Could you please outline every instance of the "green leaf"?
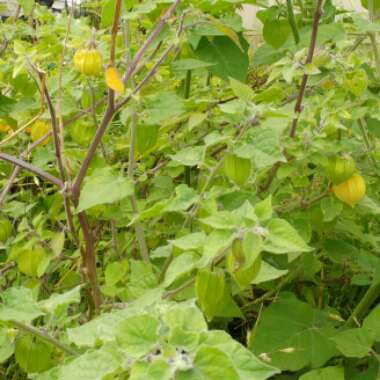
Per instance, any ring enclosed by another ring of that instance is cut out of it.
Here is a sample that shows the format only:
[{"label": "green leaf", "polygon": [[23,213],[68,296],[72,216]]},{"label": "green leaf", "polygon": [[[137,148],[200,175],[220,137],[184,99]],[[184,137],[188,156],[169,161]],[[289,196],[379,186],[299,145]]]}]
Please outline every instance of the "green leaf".
[{"label": "green leaf", "polygon": [[120,262],[117,261],[108,263],[105,270],[104,275],[105,273],[105,282],[107,286],[111,286],[116,285],[119,281],[123,279],[128,271],[129,267],[128,261],[124,260]]},{"label": "green leaf", "polygon": [[120,323],[126,318],[121,312],[111,312],[109,313],[105,313],[87,323],[77,327],[67,329],[68,340],[79,347],[94,347],[98,343],[104,343],[114,340]]},{"label": "green leaf", "polygon": [[230,293],[230,289],[226,287],[224,289],[224,294],[222,299],[215,311],[215,316],[219,317],[230,318],[244,318],[244,315],[239,307],[232,297]]},{"label": "green leaf", "polygon": [[104,28],[111,26],[114,14],[115,6],[115,0],[107,0],[102,7],[101,18],[101,27]]},{"label": "green leaf", "polygon": [[5,362],[9,357],[13,355],[14,351],[14,343],[9,339],[7,328],[1,328],[0,326],[0,364]]},{"label": "green leaf", "polygon": [[363,323],[363,327],[368,330],[372,331],[376,340],[376,341],[380,342],[380,322],[379,324],[380,318],[380,304],[373,309],[365,319]]},{"label": "green leaf", "polygon": [[296,230],[286,221],[282,219],[272,219],[266,226],[269,234],[267,238],[264,242],[264,250],[274,253],[278,254],[282,254],[292,252],[307,252],[313,249],[308,246],[300,236]]},{"label": "green leaf", "polygon": [[121,176],[117,176],[113,173],[111,168],[107,167],[105,168],[97,169],[89,176],[85,180],[83,188],[81,192],[78,211],[82,211],[98,205],[114,203],[119,201],[133,194],[133,186],[130,180]]},{"label": "green leaf", "polygon": [[288,271],[286,270],[281,270],[277,269],[266,262],[262,260],[261,267],[261,268],[257,276],[252,282],[254,284],[258,284],[269,281],[279,278],[288,273]]},{"label": "green leaf", "polygon": [[233,366],[232,362],[224,352],[216,348],[204,345],[198,349],[193,361],[194,368],[185,372],[178,372],[178,376],[176,373],[176,380],[218,380],[222,379],[235,380],[240,380],[240,378]]},{"label": "green leaf", "polygon": [[200,220],[202,223],[211,227],[215,229],[232,230],[236,228],[238,223],[238,222],[236,218],[232,213],[225,211],[220,211]]},{"label": "green leaf", "polygon": [[188,187],[187,185],[182,184],[175,187],[176,196],[164,207],[164,211],[169,212],[180,211],[184,211],[188,209],[191,205],[197,201],[198,197],[197,192],[193,189]]},{"label": "green leaf", "polygon": [[239,380],[263,380],[267,379],[275,374],[279,373],[279,370],[269,365],[264,363],[257,358],[241,344],[235,340],[231,338],[228,334],[223,331],[215,331],[215,330],[202,335],[200,343],[216,347],[228,355],[239,376]]},{"label": "green leaf", "polygon": [[269,196],[260,202],[259,202],[254,206],[254,210],[256,215],[259,219],[261,221],[265,221],[269,220],[272,216],[272,198],[270,194]]},{"label": "green leaf", "polygon": [[181,150],[177,153],[173,155],[170,155],[170,157],[176,165],[177,164],[178,164],[186,166],[195,166],[200,165],[203,161],[204,160],[205,148],[204,146],[196,146],[194,147],[188,147]]},{"label": "green leaf", "polygon": [[245,51],[244,50],[240,42],[240,40],[238,34],[231,28],[222,22],[215,18],[210,15],[208,15],[211,24],[218,30],[224,34],[228,37],[243,51]]},{"label": "green leaf", "polygon": [[352,358],[362,358],[368,356],[371,348],[374,342],[374,336],[373,332],[364,328],[354,328],[338,332],[335,336],[331,338],[336,344],[337,348],[344,356]]},{"label": "green leaf", "polygon": [[169,337],[168,340],[170,344],[177,346],[187,347],[188,350],[193,350],[198,346],[199,336],[201,332],[207,332],[207,324],[204,319],[203,315],[197,307],[191,303],[187,302],[185,303],[172,305],[165,313],[163,317],[164,322],[170,329]]},{"label": "green leaf", "polygon": [[233,92],[236,96],[245,101],[251,101],[254,96],[254,93],[252,89],[247,85],[235,79],[230,77],[229,79],[230,81],[230,85]]},{"label": "green leaf", "polygon": [[205,243],[206,236],[204,232],[195,232],[176,239],[174,240],[169,240],[169,241],[173,246],[178,248],[184,251],[191,250],[196,250],[203,247]]},{"label": "green leaf", "polygon": [[344,86],[353,94],[357,97],[359,97],[366,91],[368,84],[368,77],[366,71],[363,69],[358,69],[354,71],[349,71],[345,73]]},{"label": "green leaf", "polygon": [[130,356],[137,358],[150,352],[157,343],[159,338],[158,327],[159,329],[159,321],[149,315],[137,315],[132,317],[128,318],[119,325],[117,333],[117,340],[123,350]]},{"label": "green leaf", "polygon": [[[373,5],[372,5],[374,9],[375,10],[376,10],[380,9],[380,0],[373,0]],[[367,0],[362,0],[360,1],[362,6],[366,9],[368,9],[369,1]]]},{"label": "green leaf", "polygon": [[222,36],[216,36],[214,37],[202,37],[195,52],[196,55],[203,61],[215,64],[208,69],[213,73],[213,74],[227,81],[231,77],[244,83],[245,83],[247,74],[249,61],[247,52],[248,46],[247,42],[242,38],[240,39],[244,52],[228,37]]},{"label": "green leaf", "polygon": [[56,312],[59,309],[65,308],[69,305],[75,303],[77,304],[80,303],[80,290],[81,286],[78,286],[64,293],[60,294],[53,294],[46,300],[40,301],[39,303],[42,309],[47,312],[52,313]]},{"label": "green leaf", "polygon": [[344,371],[345,370],[341,367],[335,366],[337,367],[328,367],[320,369],[313,370],[309,372],[308,372],[300,377],[299,380],[345,380]]},{"label": "green leaf", "polygon": [[22,8],[25,16],[29,16],[31,12],[32,11],[35,4],[35,0],[18,0],[18,1]]},{"label": "green leaf", "polygon": [[200,69],[207,68],[214,65],[213,63],[203,61],[191,58],[186,58],[188,59],[180,59],[175,61],[171,63],[171,66],[174,71],[184,71]]},{"label": "green leaf", "polygon": [[172,374],[173,370],[169,364],[167,360],[158,358],[158,359],[154,360],[150,363],[146,361],[138,361],[134,363],[131,369],[130,375],[127,380],[168,380],[172,379]]},{"label": "green leaf", "polygon": [[313,367],[319,367],[332,357],[337,354],[334,342],[329,338],[335,334],[334,324],[337,323],[330,319],[328,314],[318,309],[314,309],[308,304],[298,301],[294,296],[287,294],[282,294],[279,299],[264,310],[250,338],[248,346],[256,356],[262,355],[268,358],[273,366],[286,370],[296,371],[310,365]]},{"label": "green leaf", "polygon": [[171,305],[165,312],[163,316],[163,319],[167,325],[171,328],[178,327],[185,330],[198,332],[207,331],[207,324],[201,312],[195,305],[193,301],[190,301],[193,303],[188,302],[184,303],[176,303]]},{"label": "green leaf", "polygon": [[320,74],[321,71],[319,70],[317,66],[312,63],[307,63],[309,64],[305,64],[304,69],[304,73],[307,75],[315,75]]},{"label": "green leaf", "polygon": [[[88,351],[66,364],[61,365],[57,371],[57,380],[102,380],[116,372],[119,368],[123,358],[114,351],[106,347],[96,350],[92,350]],[[40,380],[38,376],[36,380]]]},{"label": "green leaf", "polygon": [[322,199],[321,204],[321,208],[323,215],[323,221],[325,222],[329,222],[335,219],[342,212],[343,208],[343,203],[338,201],[335,197],[330,197]]},{"label": "green leaf", "polygon": [[196,263],[199,259],[199,257],[193,253],[189,253],[185,252],[174,258],[170,264],[167,270],[165,275],[164,286],[166,287],[172,284],[176,280],[182,276],[192,271],[195,267]]},{"label": "green leaf", "polygon": [[62,230],[62,232],[58,232],[54,234],[52,240],[51,238],[50,245],[55,257],[58,257],[62,252],[64,248],[65,238],[65,234]]},{"label": "green leaf", "polygon": [[287,20],[277,20],[269,19],[264,22],[263,33],[264,40],[272,46],[277,49],[284,45],[288,38],[291,32],[290,26]]},{"label": "green leaf", "polygon": [[1,295],[3,302],[0,306],[0,321],[15,321],[23,323],[30,323],[36,318],[40,316],[45,315],[41,308],[36,301],[32,290],[28,288],[20,287],[11,287],[4,291]]},{"label": "green leaf", "polygon": [[213,259],[223,250],[229,247],[235,237],[235,232],[233,227],[231,230],[221,229],[216,230],[212,231],[210,235],[208,235],[204,248],[202,257],[197,266],[201,268],[210,264]]},{"label": "green leaf", "polygon": [[208,320],[212,320],[215,315],[222,300],[224,295],[225,279],[224,272],[218,271],[201,270],[197,272],[195,283],[195,289],[198,303],[201,309],[204,313]]},{"label": "green leaf", "polygon": [[38,277],[42,276],[50,260],[49,254],[47,256],[45,249],[41,246],[36,245],[32,246],[14,246],[8,259],[11,260],[15,260],[21,273],[31,277]]},{"label": "green leaf", "polygon": [[254,53],[253,60],[253,64],[255,67],[265,65],[269,65],[274,63],[280,59],[283,58],[284,54],[284,50],[282,49],[276,49],[272,46],[269,44],[263,44],[256,49]]},{"label": "green leaf", "polygon": [[191,131],[196,127],[203,123],[204,119],[205,121],[207,117],[207,114],[205,113],[192,113],[190,117],[188,123],[188,127],[190,132]]},{"label": "green leaf", "polygon": [[53,366],[53,362],[52,357],[53,351],[52,346],[30,334],[27,334],[16,340],[15,349],[15,357],[16,361],[21,368],[28,373],[34,373],[41,372],[45,371]]},{"label": "green leaf", "polygon": [[366,119],[368,131],[374,136],[378,138],[380,138],[380,120],[379,120],[376,118],[368,118]]},{"label": "green leaf", "polygon": [[143,154],[150,150],[154,148],[158,140],[159,126],[155,125],[147,125],[139,124],[137,128],[137,132],[136,145],[138,153]]},{"label": "green leaf", "polygon": [[285,158],[281,151],[280,137],[276,128],[266,127],[268,128],[253,128],[249,133],[249,137],[248,142],[235,149],[234,152],[241,157],[253,159],[254,164],[256,168],[261,169],[270,166],[279,161],[281,162],[285,162]]},{"label": "green leaf", "polygon": [[160,91],[151,95],[144,97],[144,106],[145,110],[144,114],[144,120],[146,124],[155,125],[161,125],[163,122],[170,121],[181,115],[185,112],[184,99],[173,92],[160,92]]}]

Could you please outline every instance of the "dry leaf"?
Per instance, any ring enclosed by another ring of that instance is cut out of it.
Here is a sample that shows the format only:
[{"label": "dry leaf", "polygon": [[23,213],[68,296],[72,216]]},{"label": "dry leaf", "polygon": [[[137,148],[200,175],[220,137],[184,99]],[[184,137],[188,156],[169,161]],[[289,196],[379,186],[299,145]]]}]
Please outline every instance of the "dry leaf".
[{"label": "dry leaf", "polygon": [[115,67],[110,67],[106,69],[105,76],[106,83],[108,87],[117,92],[121,94],[124,93],[125,88],[121,77],[119,73]]}]

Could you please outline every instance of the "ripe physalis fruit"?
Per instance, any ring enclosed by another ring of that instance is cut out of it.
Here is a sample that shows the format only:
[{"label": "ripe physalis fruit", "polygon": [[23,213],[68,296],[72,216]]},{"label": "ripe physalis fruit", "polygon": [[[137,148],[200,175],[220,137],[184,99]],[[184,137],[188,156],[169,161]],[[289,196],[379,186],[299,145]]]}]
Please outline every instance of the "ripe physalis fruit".
[{"label": "ripe physalis fruit", "polygon": [[243,158],[233,154],[226,154],[224,161],[224,171],[227,177],[240,186],[244,185],[248,179],[251,173],[251,162],[249,159]]},{"label": "ripe physalis fruit", "polygon": [[[51,130],[51,124],[45,121],[36,121],[31,128],[30,131],[32,141],[34,142],[40,139],[41,138]],[[50,141],[50,137],[42,141],[41,145],[45,145]]]},{"label": "ripe physalis fruit", "polygon": [[109,88],[115,91],[120,94],[123,94],[125,89],[123,81],[118,71],[114,66],[111,66],[106,69],[105,76],[106,83]]},{"label": "ripe physalis fruit", "polygon": [[94,48],[88,49],[81,49],[77,50],[74,56],[74,66],[83,74],[89,76],[95,76],[101,72],[102,68],[102,62],[103,62],[101,54]]},{"label": "ripe physalis fruit", "polygon": [[366,192],[366,187],[365,182],[363,178],[359,173],[354,173],[350,178],[343,182],[339,184],[333,186],[333,191],[336,197],[343,202],[348,204],[353,207],[363,198]]},{"label": "ripe physalis fruit", "polygon": [[4,217],[0,217],[0,241],[1,243],[5,243],[8,240],[12,233],[12,225],[8,218]]},{"label": "ripe physalis fruit", "polygon": [[329,157],[328,170],[327,168],[329,178],[333,184],[338,184],[343,182],[350,178],[354,174],[356,170],[356,166],[354,160],[350,156],[338,157],[340,156]]}]

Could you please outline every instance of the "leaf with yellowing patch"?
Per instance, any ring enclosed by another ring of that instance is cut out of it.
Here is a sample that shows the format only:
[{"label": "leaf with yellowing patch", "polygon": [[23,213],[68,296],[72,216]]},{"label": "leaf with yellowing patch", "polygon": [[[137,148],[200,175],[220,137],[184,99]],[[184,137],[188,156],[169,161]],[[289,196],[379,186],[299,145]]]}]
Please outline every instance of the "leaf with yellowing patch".
[{"label": "leaf with yellowing patch", "polygon": [[107,86],[111,89],[121,94],[124,93],[125,88],[121,77],[118,71],[115,67],[111,66],[112,67],[107,68],[105,74],[105,78]]},{"label": "leaf with yellowing patch", "polygon": [[240,49],[241,51],[245,51],[244,50],[240,42],[240,40],[238,35],[233,29],[219,21],[219,20],[209,15],[208,18],[209,19],[211,24],[222,33],[232,40]]}]

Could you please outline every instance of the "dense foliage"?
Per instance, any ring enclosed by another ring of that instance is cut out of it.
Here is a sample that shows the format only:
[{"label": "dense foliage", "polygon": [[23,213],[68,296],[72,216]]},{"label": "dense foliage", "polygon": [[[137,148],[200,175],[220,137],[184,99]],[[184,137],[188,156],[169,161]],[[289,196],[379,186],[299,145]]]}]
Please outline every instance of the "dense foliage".
[{"label": "dense foliage", "polygon": [[0,275],[0,377],[6,379],[71,380],[76,379],[227,380],[379,380],[380,356],[380,225],[379,149],[380,141],[380,56],[378,42],[380,4],[376,1],[361,2],[367,10],[361,14],[337,8],[330,0],[279,1],[271,7],[266,0],[250,1],[259,7],[257,18],[263,26],[262,41],[243,28],[239,12],[243,1],[104,0],[86,2],[80,13],[70,8],[58,14],[32,0],[20,0],[16,15],[0,22]]}]

